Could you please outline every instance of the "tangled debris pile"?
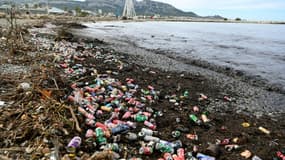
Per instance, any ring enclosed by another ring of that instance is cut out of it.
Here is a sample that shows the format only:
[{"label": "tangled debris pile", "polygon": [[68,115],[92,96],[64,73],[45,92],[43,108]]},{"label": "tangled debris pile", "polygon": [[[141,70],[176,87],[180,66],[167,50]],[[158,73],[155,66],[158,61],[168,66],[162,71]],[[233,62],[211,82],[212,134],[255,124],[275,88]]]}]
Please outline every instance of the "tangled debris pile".
[{"label": "tangled debris pile", "polygon": [[220,113],[212,108],[213,105],[220,105],[234,108],[234,98],[223,94],[205,78],[177,73],[168,73],[151,68],[147,68],[130,63],[132,58],[109,49],[99,47],[89,41],[70,42],[65,40],[55,41],[47,37],[35,37],[30,39],[30,44],[41,44],[33,47],[45,54],[32,54],[17,63],[33,63],[29,74],[23,75],[1,75],[2,78],[0,82],[4,92],[0,94],[0,158],[5,159],[61,159],[65,160],[72,159],[92,160],[113,159],[143,159],[188,160],[235,159],[276,159],[284,159],[285,150],[284,129],[284,124],[278,123],[273,127],[272,122],[267,116],[260,119],[244,115],[235,114],[230,110]]}]

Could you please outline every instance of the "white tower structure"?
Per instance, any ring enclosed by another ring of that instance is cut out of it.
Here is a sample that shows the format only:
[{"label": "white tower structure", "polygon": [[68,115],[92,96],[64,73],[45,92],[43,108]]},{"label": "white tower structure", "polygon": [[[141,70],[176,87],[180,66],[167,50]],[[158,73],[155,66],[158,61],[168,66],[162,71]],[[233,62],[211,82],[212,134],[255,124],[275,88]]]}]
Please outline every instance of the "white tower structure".
[{"label": "white tower structure", "polygon": [[125,4],[122,16],[128,18],[132,18],[136,16],[135,8],[134,7],[133,0],[125,0]]}]

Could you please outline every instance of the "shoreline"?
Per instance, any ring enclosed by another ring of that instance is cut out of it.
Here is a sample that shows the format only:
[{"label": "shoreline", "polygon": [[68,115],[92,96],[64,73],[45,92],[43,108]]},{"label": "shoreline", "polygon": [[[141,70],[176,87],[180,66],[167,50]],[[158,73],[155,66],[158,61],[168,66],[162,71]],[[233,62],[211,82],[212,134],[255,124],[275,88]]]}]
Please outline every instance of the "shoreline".
[{"label": "shoreline", "polygon": [[[237,75],[241,73],[237,73],[234,69],[227,70],[219,67],[215,65],[210,63],[197,60],[182,59],[176,58],[172,56],[167,55],[167,51],[163,51],[151,50],[143,48],[136,46],[135,42],[128,41],[116,40],[116,38],[99,39],[100,41],[104,41],[108,47],[110,47],[120,52],[130,54],[128,55],[134,56],[133,62],[140,65],[144,65],[157,68],[168,71],[181,72],[188,73],[194,75],[200,75],[206,77],[213,82],[213,84],[218,86],[225,90],[239,96],[237,106],[241,109],[237,112],[248,111],[253,113],[257,116],[264,114],[272,114],[285,113],[285,96],[284,91],[280,90],[280,88],[274,88],[274,86],[270,85],[263,86],[265,82],[263,80],[253,79],[247,79],[246,75],[243,77]],[[95,38],[78,29],[72,29],[71,32],[76,36],[83,38],[87,38],[91,40]],[[260,84],[253,85],[258,82]],[[97,36],[95,39],[99,40]]]},{"label": "shoreline", "polygon": [[[164,114],[160,117],[156,117],[157,131],[162,134],[158,135],[162,140],[173,141],[178,140],[171,136],[172,131],[179,129],[182,133],[178,139],[182,142],[186,152],[192,151],[193,146],[197,145],[200,152],[211,155],[214,153],[207,153],[208,143],[215,144],[217,139],[222,140],[228,138],[232,140],[236,138],[241,139],[236,144],[242,148],[228,152],[223,145],[218,147],[221,153],[217,158],[226,160],[243,159],[239,154],[245,150],[250,150],[252,154],[265,159],[269,159],[275,156],[277,151],[281,150],[285,145],[284,132],[284,115],[269,117],[268,114],[258,116],[254,116],[248,111],[236,112],[239,95],[234,93],[236,89],[233,85],[232,90],[224,90],[219,84],[215,84],[211,79],[203,74],[204,70],[194,66],[190,69],[197,72],[192,73],[174,70],[180,68],[180,64],[169,58],[156,54],[154,55],[162,58],[157,63],[157,59],[140,48],[129,48],[133,54],[109,48],[115,47],[127,50],[128,48],[121,48],[123,44],[114,46],[106,45],[96,40],[95,41],[72,37],[72,44],[69,39],[55,42],[53,37],[50,41],[42,40],[42,49],[40,53],[43,57],[29,58],[26,63],[14,62],[24,65],[31,65],[33,69],[30,76],[25,76],[14,81],[7,76],[0,80],[2,86],[9,93],[18,93],[14,98],[20,99],[28,93],[20,91],[16,92],[16,86],[23,81],[30,81],[42,89],[55,86],[54,77],[60,89],[54,91],[52,97],[61,101],[60,105],[40,97],[42,93],[35,90],[31,91],[32,96],[24,98],[21,104],[13,106],[0,107],[0,112],[4,112],[0,116],[0,147],[4,149],[0,153],[8,157],[26,156],[26,160],[36,156],[49,158],[54,149],[58,147],[58,153],[61,157],[67,154],[66,146],[73,136],[80,136],[83,140],[82,146],[76,149],[80,151],[77,156],[88,157],[100,150],[99,146],[90,146],[85,137],[85,130],[95,127],[87,126],[83,115],[78,113],[78,105],[63,99],[74,91],[70,85],[75,82],[82,82],[90,85],[96,77],[91,73],[96,72],[111,76],[124,84],[127,78],[131,78],[143,89],[150,85],[160,92],[158,101],[146,105]],[[152,155],[143,155],[137,154],[141,144],[138,140],[131,143],[123,138],[119,144],[124,150],[117,153],[123,158],[141,157],[145,159],[156,159],[164,155],[156,150]],[[210,127],[196,125],[191,122],[188,117],[190,113],[198,115],[206,110],[210,121]],[[71,67],[86,66],[86,72],[77,77],[64,74],[64,62]],[[61,105],[70,105],[74,111],[84,132],[78,132],[75,128],[69,111],[61,110]],[[57,56],[62,56],[68,60],[71,56],[65,51],[76,47],[79,56],[69,61],[62,60]],[[190,91],[187,99],[177,98],[178,106],[169,101],[169,96],[179,97],[186,90]],[[66,49],[48,50],[50,43],[67,45]],[[11,133],[15,133],[19,139],[10,139],[13,143],[9,145],[5,140]],[[98,117],[97,121],[103,123],[112,113],[104,112],[104,116]],[[198,134],[199,139],[192,141],[185,136],[190,133]],[[21,151],[5,150],[5,147],[21,147],[27,151]],[[258,130],[259,125],[267,128],[272,133],[266,134]],[[138,123],[138,127],[130,131],[137,133],[143,127],[143,123]],[[64,118],[60,121],[56,119],[59,115],[52,113],[59,110]],[[196,105],[202,110],[195,114],[192,107]],[[46,39],[50,33],[38,34],[40,38]],[[168,69],[158,69],[159,66],[169,67],[169,63],[173,66]],[[205,94],[208,98],[200,101],[201,93]],[[243,122],[248,122],[251,127],[242,127]],[[123,65],[120,71],[117,67],[119,60]],[[46,154],[40,152],[47,148],[51,151]],[[4,96],[0,92],[0,100],[5,100]],[[223,96],[229,96],[231,101],[225,100]],[[189,66],[185,64],[185,70],[190,70]],[[44,131],[48,136],[41,137]],[[23,134],[18,132],[19,129],[24,130]],[[52,141],[57,138],[57,145]],[[31,145],[33,150],[28,154]],[[107,142],[112,143],[112,137]],[[47,119],[43,119],[45,115],[47,113]],[[17,118],[22,120],[15,121],[15,117]],[[67,134],[60,129],[65,129]],[[13,96],[6,99],[13,99]],[[11,128],[6,130],[13,123]],[[29,125],[25,126],[28,121]],[[44,44],[48,44],[46,48]],[[13,57],[16,59],[21,57]],[[13,77],[18,77],[12,74]]]}]

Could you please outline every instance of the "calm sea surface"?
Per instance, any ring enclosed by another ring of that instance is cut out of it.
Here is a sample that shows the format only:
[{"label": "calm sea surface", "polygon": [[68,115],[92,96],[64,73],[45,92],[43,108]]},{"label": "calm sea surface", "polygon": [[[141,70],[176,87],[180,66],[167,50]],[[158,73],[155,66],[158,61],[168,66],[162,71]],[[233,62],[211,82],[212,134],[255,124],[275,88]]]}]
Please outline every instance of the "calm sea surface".
[{"label": "calm sea surface", "polygon": [[183,22],[133,22],[129,23],[119,22],[101,22],[93,24],[87,23],[88,29],[86,29],[90,34],[97,38],[107,40],[113,39],[133,42],[140,47],[151,49],[158,49],[167,51],[179,57],[204,60],[220,66],[228,66],[238,70],[242,70],[251,75],[256,75],[268,80],[272,83],[276,83],[285,86],[285,25],[255,24],[241,24],[219,23],[205,23]]}]

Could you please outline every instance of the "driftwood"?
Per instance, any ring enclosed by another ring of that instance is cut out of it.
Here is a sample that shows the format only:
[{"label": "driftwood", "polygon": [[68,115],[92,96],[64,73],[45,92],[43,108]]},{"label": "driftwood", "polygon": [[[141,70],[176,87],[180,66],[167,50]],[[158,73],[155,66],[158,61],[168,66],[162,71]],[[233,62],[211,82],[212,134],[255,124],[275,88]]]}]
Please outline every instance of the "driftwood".
[{"label": "driftwood", "polygon": [[68,106],[59,102],[56,100],[50,97],[45,95],[40,89],[36,89],[39,93],[43,93],[41,94],[47,98],[47,99],[52,101],[53,102],[55,103],[53,104],[57,104],[64,107],[64,108],[69,110],[71,114],[74,121],[75,121],[75,125],[76,129],[78,132],[82,132],[82,129],[80,127],[79,122],[76,116],[72,107],[70,106]]}]

